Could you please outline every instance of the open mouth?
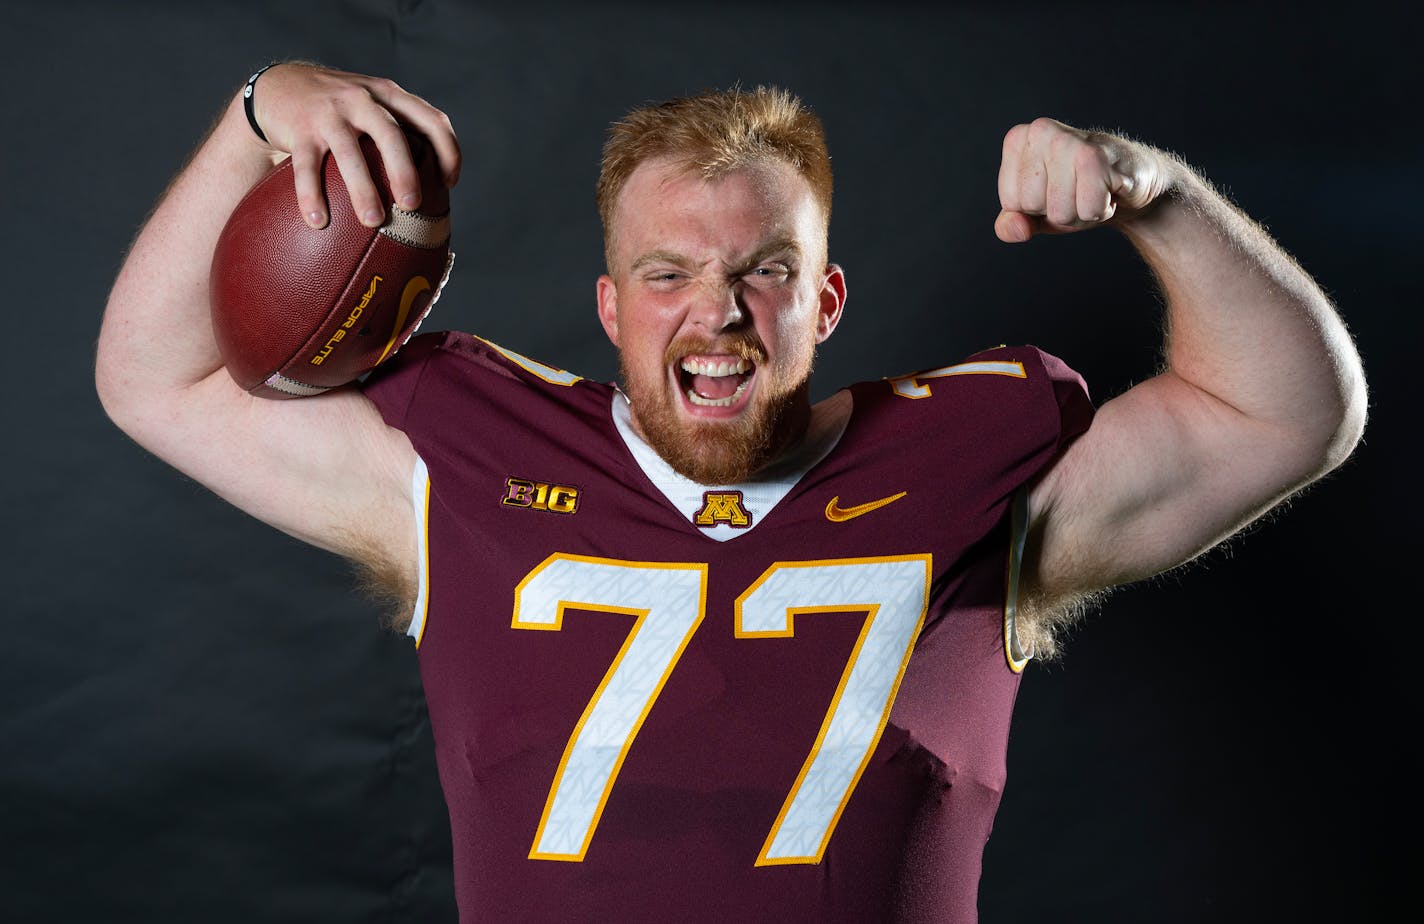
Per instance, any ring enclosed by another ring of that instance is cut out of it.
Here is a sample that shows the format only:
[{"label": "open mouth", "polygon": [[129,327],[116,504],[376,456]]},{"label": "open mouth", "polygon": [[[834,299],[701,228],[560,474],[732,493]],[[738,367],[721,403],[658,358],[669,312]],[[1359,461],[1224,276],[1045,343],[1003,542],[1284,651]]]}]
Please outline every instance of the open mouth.
[{"label": "open mouth", "polygon": [[755,371],[755,364],[739,357],[718,356],[710,357],[686,356],[680,362],[682,389],[689,403],[697,407],[718,408],[727,408],[736,405],[746,391]]}]

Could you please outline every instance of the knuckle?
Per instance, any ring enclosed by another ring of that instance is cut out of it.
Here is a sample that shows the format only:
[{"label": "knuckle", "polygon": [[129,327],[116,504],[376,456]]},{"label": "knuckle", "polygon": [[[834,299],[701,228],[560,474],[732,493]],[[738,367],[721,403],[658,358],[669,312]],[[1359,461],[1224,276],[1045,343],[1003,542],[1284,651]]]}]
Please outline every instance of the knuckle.
[{"label": "knuckle", "polygon": [[403,139],[403,135],[400,124],[388,112],[382,117],[366,128],[369,135],[383,143],[392,145],[397,144]]},{"label": "knuckle", "polygon": [[1074,164],[1081,170],[1100,170],[1107,167],[1107,158],[1105,152],[1095,144],[1083,143],[1074,153]]},{"label": "knuckle", "polygon": [[319,161],[320,154],[317,146],[308,141],[298,141],[292,145],[290,152],[294,168],[299,175],[306,169],[314,168]]},{"label": "knuckle", "polygon": [[348,117],[354,111],[358,111],[364,106],[369,106],[373,100],[372,94],[367,87],[356,84],[343,84],[330,96],[330,108],[344,117]]},{"label": "knuckle", "polygon": [[359,172],[359,165],[363,160],[363,155],[359,148],[354,142],[346,141],[339,141],[332,144],[330,148],[331,155],[340,168],[342,173],[346,174]]},{"label": "knuckle", "polygon": [[1024,142],[1028,137],[1028,125],[1018,124],[1008,130],[1004,135],[1004,150],[1005,154],[1009,154],[1019,148],[1024,147]]},{"label": "knuckle", "polygon": [[1057,121],[1045,116],[1041,116],[1033,120],[1029,127],[1029,131],[1032,136],[1039,138],[1053,134],[1057,132],[1059,128],[1059,124]]},{"label": "knuckle", "polygon": [[368,92],[364,87],[357,84],[342,81],[329,89],[327,96],[328,104],[335,108],[341,108],[351,102],[368,96]]}]

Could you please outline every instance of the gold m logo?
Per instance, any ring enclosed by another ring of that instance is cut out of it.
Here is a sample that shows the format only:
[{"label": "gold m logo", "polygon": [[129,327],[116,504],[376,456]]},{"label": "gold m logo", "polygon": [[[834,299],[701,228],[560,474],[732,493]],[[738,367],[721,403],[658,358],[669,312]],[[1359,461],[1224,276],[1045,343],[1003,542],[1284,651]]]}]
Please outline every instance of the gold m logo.
[{"label": "gold m logo", "polygon": [[703,505],[693,517],[693,522],[700,527],[714,527],[721,522],[735,528],[747,528],[751,522],[751,515],[744,509],[742,492],[710,492],[704,492]]}]

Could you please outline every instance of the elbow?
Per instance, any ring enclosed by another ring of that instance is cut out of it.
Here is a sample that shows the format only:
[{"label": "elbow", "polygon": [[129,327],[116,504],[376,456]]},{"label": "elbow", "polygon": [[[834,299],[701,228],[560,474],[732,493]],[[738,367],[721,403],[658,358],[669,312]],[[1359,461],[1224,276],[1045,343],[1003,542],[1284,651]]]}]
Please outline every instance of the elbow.
[{"label": "elbow", "polygon": [[1348,459],[1363,438],[1368,415],[1368,394],[1363,372],[1357,369],[1346,388],[1338,411],[1333,418],[1333,426],[1329,427],[1324,442],[1325,446],[1324,459],[1327,471],[1339,466]]},{"label": "elbow", "polygon": [[94,387],[101,406],[108,417],[122,431],[139,442],[145,420],[152,415],[158,405],[157,396],[143,388],[144,368],[140,358],[128,352],[106,323],[106,329],[101,332],[96,350],[94,368]]},{"label": "elbow", "polygon": [[95,358],[94,371],[94,382],[96,394],[105,413],[115,424],[124,429],[123,419],[124,411],[122,400],[124,389],[122,384],[124,377],[119,364],[115,360],[112,350],[101,333]]},{"label": "elbow", "polygon": [[1330,351],[1330,366],[1334,371],[1331,398],[1328,404],[1331,410],[1323,430],[1323,474],[1343,464],[1351,455],[1362,440],[1368,416],[1368,388],[1362,361],[1357,349],[1342,324],[1337,324],[1336,338]]},{"label": "elbow", "polygon": [[1324,475],[1343,464],[1352,454],[1362,440],[1368,416],[1368,393],[1364,375],[1357,358],[1353,360],[1336,377],[1336,387],[1329,399],[1320,402],[1315,413],[1301,425],[1299,442],[1304,484]]}]

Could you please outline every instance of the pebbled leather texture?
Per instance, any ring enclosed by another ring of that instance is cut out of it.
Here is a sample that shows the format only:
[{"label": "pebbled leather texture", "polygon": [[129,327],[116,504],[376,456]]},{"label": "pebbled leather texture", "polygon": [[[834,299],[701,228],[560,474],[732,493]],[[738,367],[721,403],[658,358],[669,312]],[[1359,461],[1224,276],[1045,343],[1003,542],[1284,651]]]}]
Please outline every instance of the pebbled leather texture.
[{"label": "pebbled leather texture", "polygon": [[[417,213],[398,213],[375,144],[363,137],[362,148],[396,234],[361,225],[352,212],[346,186],[330,154],[323,163],[323,183],[331,218],[325,229],[311,229],[301,218],[295,196],[291,160],[284,160],[250,190],[232,213],[218,241],[210,273],[213,328],[221,354],[233,379],[245,390],[271,398],[291,398],[310,391],[298,388],[275,389],[266,384],[274,375],[313,389],[326,389],[352,381],[395,352],[425,316],[446,275],[449,259],[449,199],[432,150],[422,137],[407,134],[421,179],[422,205]],[[416,242],[399,230],[414,224],[438,232]]]}]

